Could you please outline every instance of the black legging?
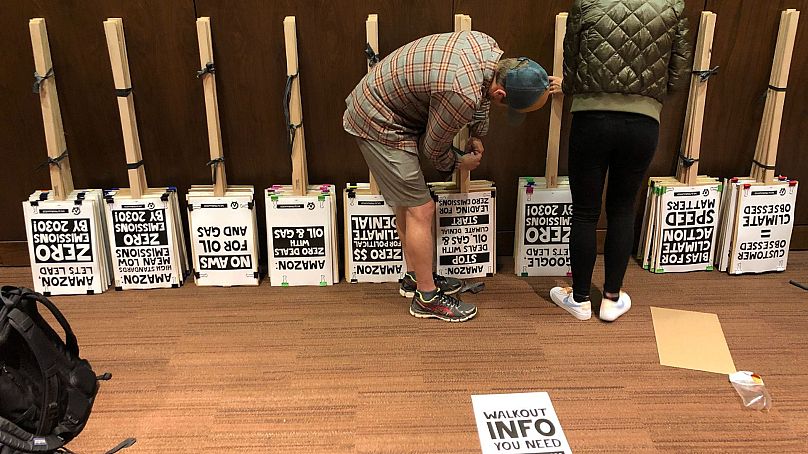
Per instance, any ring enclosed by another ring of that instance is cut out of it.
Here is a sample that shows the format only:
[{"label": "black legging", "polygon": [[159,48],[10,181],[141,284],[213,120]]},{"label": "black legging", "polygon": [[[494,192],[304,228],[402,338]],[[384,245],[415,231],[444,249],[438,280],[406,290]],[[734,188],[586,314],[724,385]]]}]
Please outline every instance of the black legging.
[{"label": "black legging", "polygon": [[608,170],[609,179],[606,203],[606,212],[608,224],[605,246],[605,275],[604,292],[617,293],[621,288],[634,239],[635,210],[637,195],[657,145],[659,129],[658,121],[644,115],[619,112],[585,111],[573,114],[569,148],[568,164],[573,205],[572,227],[570,241],[570,249],[574,299],[579,302],[588,301],[597,249],[596,229],[600,213],[604,182]]}]

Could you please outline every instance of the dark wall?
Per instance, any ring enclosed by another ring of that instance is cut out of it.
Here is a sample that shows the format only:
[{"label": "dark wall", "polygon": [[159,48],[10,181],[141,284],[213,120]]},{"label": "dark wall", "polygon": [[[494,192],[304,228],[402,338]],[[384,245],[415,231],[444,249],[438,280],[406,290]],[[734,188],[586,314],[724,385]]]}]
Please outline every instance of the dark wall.
[{"label": "dark wall", "polygon": [[[20,203],[33,189],[50,187],[47,169],[34,170],[46,157],[39,101],[31,92],[33,62],[27,21],[34,16],[46,18],[75,187],[127,187],[122,139],[102,21],[108,17],[123,17],[143,154],[150,186],[176,185],[183,192],[192,184],[209,183],[208,152],[202,88],[194,73],[199,65],[194,21],[197,16],[211,16],[221,120],[229,183],[254,185],[259,191],[271,184],[289,183],[291,171],[281,104],[285,75],[282,19],[289,14],[297,17],[300,74],[310,182],[337,184],[368,179],[366,167],[351,137],[342,131],[341,122],[345,96],[366,71],[363,50],[365,35],[364,21],[368,13],[379,13],[380,53],[384,55],[418,36],[452,30],[452,13],[471,14],[473,28],[494,36],[508,56],[528,55],[550,69],[555,14],[567,10],[570,0],[407,0],[329,0],[222,1],[218,0],[9,0],[0,17],[4,70],[0,72],[0,156],[7,172],[0,193],[0,211],[10,214],[0,226],[0,243],[25,240]],[[687,2],[694,40],[699,13],[705,7],[719,14],[712,60],[722,73],[709,82],[701,166],[703,173],[719,176],[748,174],[764,103],[761,97],[768,82],[780,10],[790,7],[808,11],[808,0],[704,0]],[[514,219],[516,177],[528,174],[543,175],[550,110],[545,109],[529,117],[523,128],[510,128],[501,112],[492,112],[492,130],[485,144],[489,153],[474,177],[492,179],[498,183],[500,250],[510,250]],[[797,82],[808,78],[806,28],[803,22],[798,33],[785,108],[777,171],[802,180],[808,177],[808,160],[802,158],[798,145],[808,139],[806,129],[808,88]],[[659,149],[649,172],[653,175],[673,174],[687,98],[686,89],[670,95],[663,113]],[[808,225],[808,191],[801,191],[796,223]],[[560,173],[566,174],[567,114],[562,133]]]}]

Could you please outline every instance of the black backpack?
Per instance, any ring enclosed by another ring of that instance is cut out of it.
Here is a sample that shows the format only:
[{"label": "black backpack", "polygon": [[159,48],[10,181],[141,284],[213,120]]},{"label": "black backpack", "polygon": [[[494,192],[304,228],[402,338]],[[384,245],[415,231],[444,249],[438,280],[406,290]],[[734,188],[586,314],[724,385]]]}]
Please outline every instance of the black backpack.
[{"label": "black backpack", "polygon": [[[0,289],[0,418],[0,454],[71,452],[63,446],[77,436],[84,428],[90,415],[99,386],[98,381],[112,378],[108,373],[97,377],[88,361],[80,358],[77,340],[66,319],[54,304],[41,294],[25,288],[5,286]],[[38,311],[38,303],[48,309],[66,334],[64,342]],[[114,452],[135,443],[130,438],[110,452]]]}]

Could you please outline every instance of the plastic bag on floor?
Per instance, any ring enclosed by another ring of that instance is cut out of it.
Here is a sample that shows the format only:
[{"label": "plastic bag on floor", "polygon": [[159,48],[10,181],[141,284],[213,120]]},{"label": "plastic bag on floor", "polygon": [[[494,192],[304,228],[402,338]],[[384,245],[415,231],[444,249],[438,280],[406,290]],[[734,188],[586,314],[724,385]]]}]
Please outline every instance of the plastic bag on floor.
[{"label": "plastic bag on floor", "polygon": [[745,371],[739,371],[729,375],[729,380],[742,399],[745,408],[764,411],[769,410],[772,404],[771,397],[767,390],[761,377],[753,372]]}]

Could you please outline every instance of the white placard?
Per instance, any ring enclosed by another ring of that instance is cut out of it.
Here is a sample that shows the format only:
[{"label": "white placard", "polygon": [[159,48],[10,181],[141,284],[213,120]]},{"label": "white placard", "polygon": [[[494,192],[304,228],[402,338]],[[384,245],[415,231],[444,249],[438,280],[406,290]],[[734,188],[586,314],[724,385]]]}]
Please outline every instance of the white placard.
[{"label": "white placard", "polygon": [[350,282],[397,282],[406,271],[401,242],[397,231],[395,214],[392,208],[385,203],[383,196],[357,194],[348,191],[346,203],[346,234],[349,239],[348,262],[345,278]]},{"label": "white placard", "polygon": [[202,286],[223,286],[258,285],[258,254],[255,239],[256,220],[253,198],[250,194],[242,196],[211,197],[189,196],[189,216],[196,283]]},{"label": "white placard", "polygon": [[79,204],[72,201],[44,201],[23,202],[24,213],[35,291],[48,295],[62,295],[96,293],[102,293],[107,287],[104,279],[103,264],[105,251],[98,246],[103,243],[99,237],[99,227],[94,200],[86,200]]},{"label": "white placard", "polygon": [[571,450],[549,396],[546,392],[479,395],[472,395],[472,402],[481,446],[483,454],[572,454]]},{"label": "white placard", "polygon": [[495,263],[494,250],[495,234],[495,201],[491,191],[481,192],[446,194],[438,194],[436,203],[437,209],[436,223],[437,227],[437,274],[461,278],[483,277],[494,273]]},{"label": "white placard", "polygon": [[173,208],[169,202],[156,198],[136,199],[118,198],[107,204],[107,216],[109,228],[109,234],[116,289],[141,289],[178,287],[182,279],[181,265],[176,247],[175,240],[177,234]]},{"label": "white placard", "polygon": [[266,210],[270,283],[275,286],[318,285],[323,286],[333,284],[334,259],[332,214],[333,206],[329,195],[298,196],[276,195],[267,195]]},{"label": "white placard", "polygon": [[517,228],[516,273],[522,276],[568,276],[571,272],[569,249],[569,241],[572,219],[572,200],[569,188],[545,189],[536,188],[531,185],[519,186],[520,193],[517,209],[517,224],[522,228]]},{"label": "white placard", "polygon": [[713,263],[721,188],[719,184],[708,186],[675,186],[661,188],[661,211],[659,217],[658,258],[655,269],[655,273],[672,272],[686,272],[713,269]]},{"label": "white placard", "polygon": [[798,186],[796,180],[792,184],[786,183],[770,185],[750,185],[739,190],[736,223],[737,235],[733,245],[729,274],[754,273],[773,271],[782,271],[786,269],[790,242],[794,221],[796,199]]}]

